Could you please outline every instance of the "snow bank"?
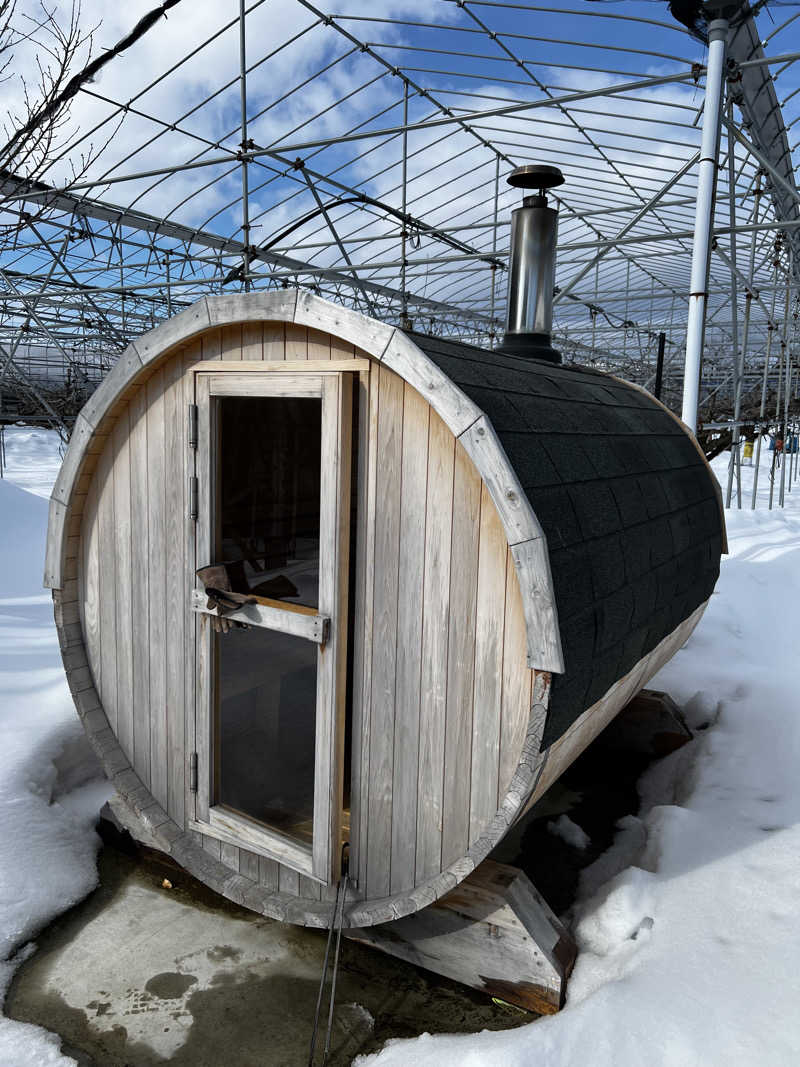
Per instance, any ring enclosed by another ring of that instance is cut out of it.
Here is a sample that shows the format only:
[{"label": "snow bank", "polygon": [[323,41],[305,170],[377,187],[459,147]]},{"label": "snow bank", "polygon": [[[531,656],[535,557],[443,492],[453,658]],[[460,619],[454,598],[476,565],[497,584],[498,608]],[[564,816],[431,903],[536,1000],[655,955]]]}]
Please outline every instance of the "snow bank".
[{"label": "snow bank", "polygon": [[49,498],[61,463],[64,448],[56,431],[24,425],[7,425],[5,431],[5,454],[6,460],[5,479],[40,497]]},{"label": "snow bank", "polygon": [[[799,961],[800,955],[800,688],[797,681],[800,646],[795,612],[800,601],[800,482],[795,485],[784,510],[767,511],[769,453],[763,453],[758,511],[728,512],[730,552],[705,617],[687,644],[650,684],[671,694],[686,710],[696,740],[652,768],[641,782],[642,811],[623,820],[613,849],[585,871],[574,929],[581,949],[562,1014],[510,1031],[469,1036],[440,1036],[389,1042],[381,1053],[354,1062],[382,1067],[530,1067],[624,1067],[795,1066],[800,1062]],[[749,503],[752,468],[744,468],[744,499]],[[723,482],[726,456],[714,466]]]},{"label": "snow bank", "polygon": [[[0,480],[0,724],[3,728],[0,749],[0,1004],[17,965],[31,949],[28,941],[51,919],[85,896],[97,884],[95,857],[99,841],[93,829],[97,813],[109,791],[106,782],[96,780],[99,768],[90,751],[65,682],[53,619],[51,597],[41,588],[48,503],[6,480]],[[59,1039],[38,1028],[0,1019],[0,1064],[16,1067],[74,1063],[59,1053]],[[33,431],[40,455],[48,455],[52,473],[54,450],[38,437],[47,431]],[[46,490],[43,460],[34,478]]]}]

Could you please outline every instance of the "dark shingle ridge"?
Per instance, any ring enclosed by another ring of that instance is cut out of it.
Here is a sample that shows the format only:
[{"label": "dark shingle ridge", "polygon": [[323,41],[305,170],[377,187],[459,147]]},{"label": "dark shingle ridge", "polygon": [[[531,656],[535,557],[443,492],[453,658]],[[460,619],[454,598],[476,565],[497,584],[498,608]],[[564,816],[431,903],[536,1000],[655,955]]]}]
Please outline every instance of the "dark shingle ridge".
[{"label": "dark shingle ridge", "polygon": [[490,351],[468,344],[409,332],[409,337],[489,418],[547,537],[566,673],[554,676],[543,748],[557,740],[577,718],[710,596],[718,577],[723,538],[722,523],[712,475],[681,426],[649,395],[600,371],[572,364],[554,364]]}]

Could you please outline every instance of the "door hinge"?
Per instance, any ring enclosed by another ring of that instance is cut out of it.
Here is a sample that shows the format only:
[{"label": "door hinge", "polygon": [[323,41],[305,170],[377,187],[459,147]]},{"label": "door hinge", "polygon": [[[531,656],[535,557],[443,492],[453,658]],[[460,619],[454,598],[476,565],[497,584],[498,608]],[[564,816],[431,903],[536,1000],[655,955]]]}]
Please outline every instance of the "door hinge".
[{"label": "door hinge", "polygon": [[189,447],[196,450],[198,446],[198,406],[193,403],[188,405],[188,441]]},{"label": "door hinge", "polygon": [[198,789],[198,756],[197,752],[190,753],[189,764],[189,785],[190,791],[196,793]]},{"label": "door hinge", "polygon": [[189,481],[189,518],[196,521],[198,517],[198,480],[196,476],[190,476]]}]

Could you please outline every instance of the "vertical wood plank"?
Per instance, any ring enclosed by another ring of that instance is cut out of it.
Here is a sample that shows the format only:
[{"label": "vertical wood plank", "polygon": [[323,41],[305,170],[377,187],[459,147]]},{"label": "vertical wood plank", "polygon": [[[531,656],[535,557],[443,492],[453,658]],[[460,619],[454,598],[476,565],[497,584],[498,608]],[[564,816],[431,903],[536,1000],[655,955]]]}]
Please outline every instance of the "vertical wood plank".
[{"label": "vertical wood plank", "polygon": [[220,856],[221,862],[234,871],[239,871],[240,857],[240,851],[238,846],[223,842],[220,848]]},{"label": "vertical wood plank", "polygon": [[462,445],[457,442],[455,448],[454,488],[450,580],[450,618],[445,743],[442,866],[447,866],[463,856],[469,847],[469,817],[477,587],[481,493],[481,479]]},{"label": "vertical wood plank", "polygon": [[407,383],[404,394],[400,521],[399,572],[402,577],[398,591],[397,646],[397,667],[394,734],[394,761],[392,795],[391,893],[413,888],[416,848],[421,666],[422,652],[422,618],[428,454],[429,404]]},{"label": "vertical wood plank", "polygon": [[503,683],[498,804],[502,801],[510,785],[527,729],[530,711],[533,672],[526,666],[527,646],[526,628],[520,588],[512,558],[508,548],[503,661]]},{"label": "vertical wood plank", "polygon": [[222,846],[220,840],[204,835],[203,836],[203,849],[210,854],[217,860],[221,860],[221,852]]},{"label": "vertical wood plank", "polygon": [[304,899],[320,901],[321,897],[321,886],[319,882],[305,876],[300,875],[298,879],[298,896]]},{"label": "vertical wood plank", "polygon": [[366,887],[367,894],[375,899],[389,894],[392,827],[392,782],[394,758],[395,684],[396,677],[401,475],[403,442],[403,379],[381,366],[379,382],[378,455],[380,463],[376,487],[381,506],[376,511],[374,552],[372,665],[370,764],[368,812],[370,841]]},{"label": "vertical wood plank", "polygon": [[[189,517],[189,498],[188,479],[196,473],[196,450],[185,448],[186,466],[184,471],[182,517],[182,535],[184,562],[184,597],[183,604],[186,650],[184,685],[185,717],[185,748],[184,757],[187,762],[191,753],[196,751],[195,736],[197,657],[197,630],[199,626],[199,618],[189,607],[190,595],[196,584],[195,571],[198,565],[195,558],[195,522]],[[184,407],[195,403],[194,374],[187,369],[192,363],[201,358],[203,341],[197,340],[185,350],[183,358],[183,397]],[[196,793],[191,790],[187,767],[184,763],[184,776],[185,818],[196,818]]]},{"label": "vertical wood plank", "polygon": [[131,499],[131,568],[133,581],[131,595],[133,626],[132,645],[134,710],[134,751],[133,766],[145,785],[149,787],[151,781],[150,758],[150,656],[149,621],[150,583],[148,524],[147,397],[146,388],[142,387],[129,403]]},{"label": "vertical wood plank", "polygon": [[[329,335],[330,345],[330,358],[333,360],[338,360],[350,358],[356,358],[355,346],[336,336],[331,334]],[[366,354],[362,353],[366,359]]]},{"label": "vertical wood plank", "polygon": [[358,879],[361,873],[360,852],[361,817],[364,809],[362,782],[362,740],[368,704],[364,689],[365,671],[365,650],[368,645],[365,612],[368,531],[375,528],[369,522],[370,501],[374,499],[369,493],[370,451],[369,427],[370,423],[371,370],[359,373],[358,399],[357,476],[357,531],[354,597],[352,723],[352,745],[350,795],[351,817],[350,842],[350,865],[353,876]]},{"label": "vertical wood plank", "polygon": [[431,410],[430,417],[423,612],[423,646],[421,691],[416,866],[416,885],[440,872],[441,866],[443,779],[447,693],[447,659],[450,619],[449,603],[454,461],[455,439],[437,414]]},{"label": "vertical wood plank", "polygon": [[259,856],[256,854],[240,847],[239,852],[239,872],[243,875],[258,883],[259,879]]},{"label": "vertical wood plank", "polygon": [[115,588],[116,632],[117,739],[129,760],[133,761],[134,749],[133,647],[132,585],[131,504],[129,413],[127,404],[117,418],[112,435],[113,451],[114,533],[116,576]]},{"label": "vertical wood plank", "polygon": [[249,322],[242,324],[241,357],[243,361],[263,361],[263,325],[259,322]]},{"label": "vertical wood plank", "polygon": [[281,865],[276,861],[263,856],[259,856],[259,874],[258,879],[260,885],[269,890],[275,891],[279,890]]},{"label": "vertical wood plank", "polygon": [[101,675],[102,667],[99,592],[99,536],[97,482],[93,478],[87,494],[82,523],[81,545],[82,553],[79,594],[83,627],[87,656],[98,695],[101,691]]},{"label": "vertical wood plank", "polygon": [[331,336],[326,332],[313,328],[308,328],[307,343],[307,355],[309,360],[331,360]]},{"label": "vertical wood plank", "polygon": [[93,481],[97,481],[98,501],[98,538],[99,560],[98,573],[99,623],[101,638],[101,662],[99,695],[113,732],[117,731],[116,655],[116,565],[114,519],[113,465],[113,444],[108,440],[100,456]]},{"label": "vertical wood plank", "polygon": [[280,892],[296,897],[300,895],[299,882],[300,877],[298,872],[279,864],[279,877],[278,888]]},{"label": "vertical wood plank", "polygon": [[156,371],[147,383],[147,455],[148,487],[147,500],[150,590],[148,603],[150,664],[150,737],[151,775],[150,790],[154,798],[166,809],[168,801],[167,791],[166,658],[166,563],[165,432],[164,368]]},{"label": "vertical wood plank", "polygon": [[241,324],[236,324],[222,327],[221,358],[227,361],[236,361],[242,359],[242,330],[243,328]]},{"label": "vertical wood plank", "polygon": [[222,355],[222,329],[218,328],[203,334],[198,342],[200,346],[200,354],[198,358],[203,360],[216,359],[220,359]]},{"label": "vertical wood plank", "polygon": [[266,361],[276,361],[285,359],[285,323],[268,323],[263,326],[263,337],[262,358]]},{"label": "vertical wood plank", "polygon": [[306,327],[297,325],[293,323],[285,323],[285,358],[288,360],[303,360],[308,359],[308,331]]},{"label": "vertical wood plank", "polygon": [[378,461],[377,444],[378,432],[380,366],[373,363],[370,371],[369,388],[369,408],[365,441],[362,437],[360,448],[367,451],[365,478],[366,483],[364,529],[363,625],[360,629],[357,643],[362,659],[363,672],[360,681],[360,700],[358,710],[360,728],[357,749],[354,753],[354,762],[357,766],[357,777],[359,822],[356,841],[359,886],[362,890],[366,883],[369,842],[368,799],[371,719],[373,621],[373,593],[377,468]]},{"label": "vertical wood plank", "polygon": [[502,691],[507,552],[507,537],[486,485],[482,489],[478,577],[471,779],[469,840],[474,842],[484,830],[497,809]]},{"label": "vertical wood plank", "polygon": [[185,742],[185,672],[187,608],[184,515],[184,486],[188,477],[186,466],[188,443],[188,412],[183,393],[183,354],[178,354],[165,366],[165,469],[166,557],[165,605],[166,609],[166,697],[167,773],[167,811],[179,826],[183,826],[185,811],[185,776],[187,757]]}]

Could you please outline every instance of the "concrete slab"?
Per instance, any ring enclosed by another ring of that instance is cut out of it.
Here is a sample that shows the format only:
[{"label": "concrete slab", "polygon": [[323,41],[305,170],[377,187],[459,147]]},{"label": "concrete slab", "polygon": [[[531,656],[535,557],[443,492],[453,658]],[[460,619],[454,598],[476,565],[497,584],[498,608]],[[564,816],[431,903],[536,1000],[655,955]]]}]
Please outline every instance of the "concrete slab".
[{"label": "concrete slab", "polygon": [[[182,1067],[260,1067],[305,1065],[327,934],[280,924],[238,908],[155,856],[135,857],[108,845],[101,855],[101,886],[91,897],[42,933],[35,956],[20,968],[7,997],[5,1011],[12,1018],[37,1023],[62,1036],[64,1049],[84,1067],[146,1067],[167,1063]],[[349,1064],[356,1053],[378,1049],[387,1038],[430,1032],[470,1032],[511,1027],[530,1021],[533,1017],[359,945],[343,941],[331,1064]]]}]

